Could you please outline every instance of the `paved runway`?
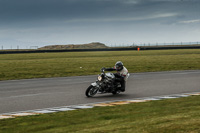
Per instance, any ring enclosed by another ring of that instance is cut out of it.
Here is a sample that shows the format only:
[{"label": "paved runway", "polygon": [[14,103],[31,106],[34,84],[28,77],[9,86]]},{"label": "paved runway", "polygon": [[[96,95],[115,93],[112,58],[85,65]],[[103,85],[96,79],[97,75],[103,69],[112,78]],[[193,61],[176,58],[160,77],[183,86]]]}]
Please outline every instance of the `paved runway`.
[{"label": "paved runway", "polygon": [[116,100],[129,99],[144,97],[165,95],[174,94],[196,92],[200,92],[200,70],[193,70],[189,71],[180,71],[160,72],[138,73],[131,73],[131,76],[129,77],[125,93],[117,95],[108,94],[98,95],[92,98],[86,98],[85,93],[86,88],[90,85],[90,83],[95,81],[98,75],[88,76],[67,77],[55,78],[31,79],[18,80],[0,81],[0,114],[5,113],[22,111],[39,109],[80,104],[99,102]]}]

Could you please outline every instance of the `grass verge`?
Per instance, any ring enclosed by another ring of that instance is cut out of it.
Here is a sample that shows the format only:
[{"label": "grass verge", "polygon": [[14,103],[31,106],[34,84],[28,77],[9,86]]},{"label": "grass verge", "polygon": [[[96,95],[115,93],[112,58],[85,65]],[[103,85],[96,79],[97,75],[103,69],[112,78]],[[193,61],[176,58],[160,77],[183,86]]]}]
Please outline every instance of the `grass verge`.
[{"label": "grass verge", "polygon": [[0,132],[5,133],[12,133],[10,132],[21,133],[58,133],[74,132],[97,133],[112,132],[121,133],[127,132],[134,133],[173,133],[177,132],[182,133],[200,133],[200,96],[191,96],[186,98],[170,99],[157,101],[153,101],[142,103],[137,103],[126,105],[121,105],[110,107],[96,107],[92,109],[87,109],[65,112],[61,112],[49,114],[45,114],[36,116],[32,116],[20,117],[13,119],[6,119],[0,120]]},{"label": "grass verge", "polygon": [[21,54],[8,54],[0,55],[0,80],[22,79],[33,78],[61,77],[67,76],[71,76],[92,75],[99,73],[101,67],[112,67],[116,61],[121,60],[128,69],[130,73],[143,72],[163,71],[180,70],[191,70],[200,69],[200,49],[188,49],[186,50],[164,50],[142,51],[115,51],[93,52],[77,52],[55,53],[43,53]]}]

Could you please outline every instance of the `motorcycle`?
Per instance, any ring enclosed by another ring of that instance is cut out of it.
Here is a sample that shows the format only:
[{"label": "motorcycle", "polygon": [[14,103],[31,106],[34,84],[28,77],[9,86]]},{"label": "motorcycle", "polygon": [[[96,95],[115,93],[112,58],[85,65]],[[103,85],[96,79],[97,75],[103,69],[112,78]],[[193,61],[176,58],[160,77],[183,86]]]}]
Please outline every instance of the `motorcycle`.
[{"label": "motorcycle", "polygon": [[120,83],[115,81],[115,76],[114,74],[110,72],[106,73],[105,72],[104,70],[101,70],[101,74],[98,75],[96,82],[91,83],[91,84],[87,89],[85,93],[86,96],[88,97],[92,97],[98,93],[99,94],[110,93],[114,94],[112,95],[119,94],[120,92],[121,85]]}]

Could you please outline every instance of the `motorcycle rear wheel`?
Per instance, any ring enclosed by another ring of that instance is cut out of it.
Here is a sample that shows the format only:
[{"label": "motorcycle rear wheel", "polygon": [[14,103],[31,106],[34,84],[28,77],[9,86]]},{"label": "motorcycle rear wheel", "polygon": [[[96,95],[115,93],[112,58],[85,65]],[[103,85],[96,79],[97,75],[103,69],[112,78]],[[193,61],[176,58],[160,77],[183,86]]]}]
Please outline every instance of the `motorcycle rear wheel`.
[{"label": "motorcycle rear wheel", "polygon": [[86,96],[88,97],[92,97],[97,93],[98,89],[97,90],[94,86],[90,85],[87,89],[85,93]]},{"label": "motorcycle rear wheel", "polygon": [[120,91],[115,91],[111,93],[114,95],[120,94]]}]

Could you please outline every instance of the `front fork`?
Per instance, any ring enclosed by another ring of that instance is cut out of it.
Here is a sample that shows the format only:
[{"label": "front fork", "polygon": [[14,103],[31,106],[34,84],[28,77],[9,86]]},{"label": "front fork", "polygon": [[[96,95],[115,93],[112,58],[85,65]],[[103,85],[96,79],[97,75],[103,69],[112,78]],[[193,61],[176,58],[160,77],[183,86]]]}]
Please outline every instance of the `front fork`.
[{"label": "front fork", "polygon": [[100,86],[96,83],[98,82],[94,82],[90,84],[95,87],[99,87]]},{"label": "front fork", "polygon": [[91,84],[91,85],[98,89],[99,92],[103,93],[105,90],[104,86],[103,88],[103,83],[99,81],[97,81],[92,83]]},{"label": "front fork", "polygon": [[100,89],[100,87],[97,82],[94,82],[90,84],[96,89],[94,90],[98,92]]}]

